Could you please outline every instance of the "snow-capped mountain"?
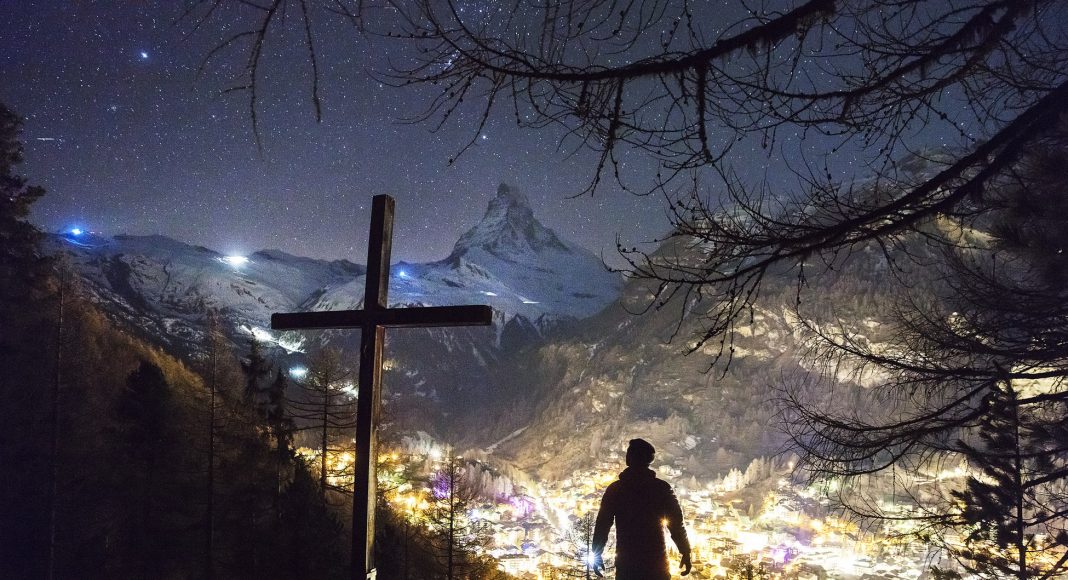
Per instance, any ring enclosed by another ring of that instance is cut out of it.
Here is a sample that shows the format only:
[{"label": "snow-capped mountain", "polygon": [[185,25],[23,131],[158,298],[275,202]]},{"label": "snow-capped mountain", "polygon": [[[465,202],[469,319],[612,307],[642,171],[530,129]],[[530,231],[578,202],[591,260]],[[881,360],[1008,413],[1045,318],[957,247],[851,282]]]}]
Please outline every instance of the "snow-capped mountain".
[{"label": "snow-capped mountain", "polygon": [[[391,393],[441,401],[429,415],[465,407],[491,386],[488,371],[506,350],[540,340],[548,331],[593,315],[618,298],[622,277],[607,271],[598,256],[562,238],[538,221],[525,197],[511,187],[501,185],[482,219],[462,236],[446,259],[430,263],[392,265],[388,302],[393,306],[412,305],[489,304],[494,310],[494,329],[476,328],[404,330],[390,333],[387,355]],[[358,332],[273,332],[268,327],[272,312],[361,308],[366,267],[345,261],[326,261],[294,256],[274,249],[233,257],[159,236],[117,236],[110,238],[84,233],[51,236],[47,244],[53,253],[64,256],[80,279],[84,290],[119,323],[178,353],[196,355],[202,348],[208,310],[217,311],[236,346],[244,350],[248,334],[281,348],[275,355],[294,360],[323,342],[350,349],[358,344]]]},{"label": "snow-capped mountain", "polygon": [[584,248],[563,240],[535,219],[525,196],[511,187],[502,184],[498,189],[497,195],[490,203],[483,219],[460,238],[449,257],[444,261],[455,280],[481,272],[492,272],[496,291],[489,289],[500,296],[512,296],[525,306],[524,316],[538,311],[539,316],[555,314],[581,319],[597,313],[605,307],[606,288],[610,288],[613,298],[618,295],[621,284],[620,276],[606,271],[600,259]]},{"label": "snow-capped mountain", "polygon": [[234,336],[255,331],[264,337],[271,312],[295,309],[312,295],[364,273],[364,267],[344,261],[324,261],[294,256],[275,250],[260,251],[248,256],[226,256],[207,248],[185,244],[162,236],[117,236],[109,238],[86,233],[52,236],[48,241],[54,253],[62,255],[81,279],[81,285],[112,317],[164,345],[186,353],[198,351],[208,310],[217,310]]},{"label": "snow-capped mountain", "polygon": [[[599,257],[563,239],[536,219],[524,195],[501,185],[481,220],[461,236],[446,259],[428,263],[398,263],[392,269],[388,299],[392,306],[487,303],[494,308],[494,328],[408,329],[388,332],[385,380],[387,397],[402,411],[390,419],[406,427],[493,451],[529,471],[557,477],[583,467],[634,434],[653,440],[663,458],[691,473],[712,477],[779,450],[783,437],[768,425],[774,420],[773,387],[787,378],[809,377],[814,370],[805,360],[793,308],[796,304],[796,277],[787,271],[771,274],[749,323],[736,329],[729,373],[707,372],[718,341],[687,356],[688,341],[705,329],[704,315],[716,306],[709,299],[682,303],[678,297],[640,317],[632,314],[647,305],[656,286],[636,279],[623,286],[621,278],[605,270]],[[324,342],[347,350],[354,360],[359,333],[344,331],[272,333],[268,323],[271,312],[361,308],[365,268],[345,261],[326,262],[268,250],[237,258],[157,236],[104,238],[69,234],[50,239],[54,252],[66,255],[88,291],[115,319],[180,352],[197,352],[208,308],[219,311],[239,346],[250,332],[291,352],[274,351],[278,363],[289,365]],[[854,309],[849,318],[866,323],[878,317],[880,296],[871,282],[885,276],[886,263],[875,254],[858,256],[843,267],[810,280],[813,289],[839,307]],[[699,259],[700,247],[674,238],[657,250],[677,259]]]},{"label": "snow-capped mountain", "polygon": [[[206,310],[215,308],[236,330],[254,331],[262,337],[294,348],[300,341],[289,342],[268,332],[270,313],[303,310],[332,310],[358,308],[362,305],[365,267],[345,261],[327,261],[298,257],[276,250],[263,250],[247,256],[226,256],[206,248],[186,244],[160,236],[120,236],[105,238],[86,233],[52,236],[52,250],[66,255],[89,289],[113,313],[169,343],[195,349]],[[542,333],[557,325],[593,315],[615,299],[623,283],[619,275],[607,271],[599,258],[584,248],[564,240],[536,219],[526,197],[504,184],[490,202],[483,219],[462,236],[447,259],[426,264],[396,263],[392,268],[389,297],[391,305],[436,305],[486,303],[494,308],[496,332],[494,344],[525,334]]]},{"label": "snow-capped mountain", "polygon": [[[503,390],[487,394],[486,407],[501,413],[467,429],[466,445],[487,450],[523,470],[552,480],[566,477],[623,448],[629,438],[644,437],[655,445],[661,462],[701,478],[715,478],[782,450],[786,437],[775,400],[783,397],[782,385],[828,385],[826,391],[815,387],[809,395],[828,398],[817,404],[860,408],[871,403],[866,390],[887,379],[877,367],[861,367],[847,358],[813,356],[813,327],[832,334],[843,332],[876,348],[888,340],[900,296],[900,281],[907,280],[914,293],[930,292],[943,282],[937,266],[944,257],[924,234],[898,237],[891,247],[873,243],[855,246],[829,263],[815,259],[805,263],[803,292],[799,294],[799,270],[784,265],[767,271],[752,309],[738,318],[732,334],[699,343],[720,303],[714,294],[678,292],[661,302],[656,281],[629,278],[617,301],[576,326],[510,354],[495,371]],[[706,245],[693,238],[669,237],[655,250],[655,259],[698,266],[706,260]],[[854,190],[860,204],[894,193],[887,184],[861,179]],[[939,169],[937,154],[901,162],[904,174],[921,176]],[[981,247],[989,238],[983,231],[951,229],[945,233]],[[955,227],[946,220],[936,219],[922,226],[933,230]],[[554,241],[543,237],[539,248],[551,247]],[[719,366],[709,367],[720,353]]]},{"label": "snow-capped mountain", "polygon": [[[424,264],[400,263],[393,267],[389,294],[391,305],[443,305],[467,303],[484,303],[493,307],[498,344],[532,333],[542,334],[561,323],[594,315],[614,300],[623,284],[620,276],[606,270],[601,260],[585,248],[563,240],[537,220],[525,196],[503,183],[489,204],[483,219],[461,237],[448,257],[441,261]],[[331,310],[359,308],[362,303],[364,280],[362,276],[332,288],[307,307],[311,310]]]}]

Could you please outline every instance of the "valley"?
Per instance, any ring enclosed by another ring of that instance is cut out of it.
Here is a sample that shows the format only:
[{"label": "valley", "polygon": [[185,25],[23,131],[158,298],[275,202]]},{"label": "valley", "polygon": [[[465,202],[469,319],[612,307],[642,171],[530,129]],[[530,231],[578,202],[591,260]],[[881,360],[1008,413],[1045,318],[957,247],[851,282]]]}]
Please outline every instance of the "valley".
[{"label": "valley", "polygon": [[[503,184],[489,201],[484,218],[459,239],[447,258],[424,264],[395,263],[390,284],[390,306],[488,303],[495,311],[491,329],[420,330],[389,333],[385,368],[387,432],[396,469],[431,476],[448,450],[462,454],[480,474],[478,516],[493,538],[489,552],[509,573],[539,577],[576,566],[576,523],[596,509],[599,494],[622,467],[620,451],[628,438],[640,436],[655,444],[660,475],[674,484],[685,511],[695,547],[696,579],[749,572],[757,577],[913,578],[938,558],[915,544],[893,539],[900,529],[864,530],[835,513],[821,490],[807,488],[787,452],[774,401],[783,382],[825,376],[807,357],[794,309],[791,273],[783,271],[730,341],[730,366],[710,369],[715,344],[687,353],[713,303],[678,299],[648,310],[652,287],[607,271],[597,256],[561,238],[537,220],[521,192]],[[359,337],[342,331],[277,333],[268,329],[271,312],[360,308],[364,266],[343,261],[325,262],[268,250],[233,257],[161,237],[99,236],[85,231],[50,236],[47,247],[66,261],[89,296],[120,326],[189,361],[203,360],[208,318],[217,316],[235,354],[243,355],[251,338],[263,344],[277,369],[286,371],[292,384],[304,381],[313,354],[334,347],[354,361]],[[819,279],[823,292],[840,296],[842,308],[877,335],[878,293],[857,293],[861,280],[878,277],[881,267],[877,260]],[[386,495],[398,510],[415,513],[427,490],[409,481],[404,491]],[[860,400],[864,386],[846,377],[830,376],[838,395]],[[345,451],[328,456],[334,485],[345,488]],[[295,443],[309,462],[319,461],[314,442],[301,433]],[[657,250],[684,256],[697,250],[677,244]],[[350,384],[346,393],[358,395],[358,385]]]}]

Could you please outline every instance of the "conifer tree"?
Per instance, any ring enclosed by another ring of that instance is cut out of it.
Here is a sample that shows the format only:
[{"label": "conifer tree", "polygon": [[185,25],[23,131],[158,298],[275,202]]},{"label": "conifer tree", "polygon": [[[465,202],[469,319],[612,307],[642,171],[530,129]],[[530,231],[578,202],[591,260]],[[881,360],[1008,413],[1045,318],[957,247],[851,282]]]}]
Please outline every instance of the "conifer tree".
[{"label": "conifer tree", "polygon": [[[1053,469],[1055,457],[1050,451],[1068,444],[1063,423],[1065,409],[1060,404],[1038,411],[1020,412],[1021,393],[1007,380],[993,384],[985,402],[988,409],[969,441],[961,441],[956,444],[974,473],[968,477],[965,487],[952,493],[961,508],[954,516],[953,528],[966,531],[962,542],[943,542],[969,572],[985,578],[1033,578],[1057,576],[1064,570],[1064,562],[1050,568],[1048,562],[1056,562],[1068,539],[1062,525],[1048,525],[1062,516],[1053,509],[1050,500],[1060,494],[1059,486],[1049,485],[1058,478],[1049,476],[1064,467]],[[1052,530],[1056,537],[1044,539]]]},{"label": "conifer tree", "polygon": [[161,556],[160,551],[164,543],[156,509],[157,499],[165,466],[167,447],[173,443],[169,439],[172,413],[171,390],[160,367],[151,362],[142,361],[126,380],[126,387],[118,400],[114,422],[120,453],[126,465],[116,470],[116,475],[123,479],[118,484],[120,488],[130,489],[136,511],[129,513],[127,546],[130,550],[127,555],[131,561],[139,563],[141,577],[147,578],[157,576],[153,571]]},{"label": "conifer tree", "polygon": [[595,524],[595,514],[591,511],[578,518],[570,534],[571,541],[574,546],[574,562],[565,572],[565,578],[578,578],[590,580],[596,576],[594,572],[593,543],[593,535]]},{"label": "conifer tree", "polygon": [[[827,360],[863,364],[886,374],[885,383],[867,389],[879,404],[869,408],[800,402],[801,389],[790,391],[789,430],[802,455],[803,466],[822,479],[846,481],[839,499],[858,515],[870,518],[902,518],[879,507],[880,473],[892,478],[896,470],[924,471],[946,458],[965,460],[969,471],[957,493],[934,493],[914,487],[898,490],[910,494],[921,538],[940,542],[977,574],[989,577],[1053,577],[1067,570],[1068,558],[1048,557],[1068,550],[1068,498],[1062,491],[1068,484],[1068,441],[1064,419],[1068,405],[1068,255],[1064,250],[1068,219],[1068,121],[1065,117],[1058,126],[1047,128],[1039,147],[1018,164],[1015,173],[985,200],[997,210],[976,224],[958,223],[959,235],[971,245],[945,252],[932,266],[941,276],[908,292],[884,332],[888,339],[877,345],[842,331],[815,331]],[[956,537],[971,537],[971,545],[961,549]]]},{"label": "conifer tree", "polygon": [[426,514],[428,543],[438,567],[437,577],[452,580],[485,577],[495,568],[478,553],[490,543],[485,527],[470,517],[470,510],[476,497],[464,461],[450,452],[440,469],[429,480],[431,504]]},{"label": "conifer tree", "polygon": [[[15,173],[16,166],[23,162],[23,148],[19,139],[21,130],[22,119],[0,102],[0,316],[0,320],[7,321],[9,316],[26,306],[35,293],[39,294],[44,288],[49,272],[47,265],[49,260],[42,256],[38,248],[40,233],[27,219],[32,205],[46,193],[43,188],[29,184],[26,178]],[[0,333],[0,353],[18,346],[18,336],[11,333]]]},{"label": "conifer tree", "polygon": [[241,367],[245,377],[245,388],[243,394],[245,402],[258,412],[262,411],[260,407],[260,396],[262,392],[261,381],[271,372],[271,365],[263,353],[262,343],[253,336],[249,340],[249,351],[246,359],[241,362]]},{"label": "conifer tree", "polygon": [[323,504],[320,498],[320,491],[306,464],[300,461],[294,470],[293,478],[282,495],[282,525],[278,529],[284,569],[275,573],[278,578],[344,578],[347,570],[345,552],[342,539],[346,537],[342,524],[331,507]]},{"label": "conifer tree", "polygon": [[222,334],[218,313],[213,310],[208,315],[208,366],[206,370],[208,393],[208,424],[207,461],[205,499],[204,561],[205,565],[204,575],[208,580],[212,580],[215,576],[214,556],[215,550],[215,525],[216,521],[215,506],[216,487],[215,482],[219,426],[218,413],[221,401],[220,392],[220,359],[225,351],[225,339]]},{"label": "conifer tree", "polygon": [[274,443],[274,449],[280,457],[288,457],[292,452],[292,435],[294,424],[288,413],[286,405],[286,395],[289,383],[282,370],[278,369],[272,382],[267,389],[266,414],[267,425]]},{"label": "conifer tree", "polygon": [[[412,580],[433,577],[438,564],[425,548],[427,544],[424,511],[426,504],[424,496],[414,489],[425,483],[425,475],[422,471],[422,466],[413,455],[389,455],[380,456],[378,484],[378,506],[379,514],[376,518],[376,562],[380,577]],[[407,490],[410,494],[403,497],[392,496],[396,492]]]},{"label": "conifer tree", "polygon": [[274,379],[267,390],[266,417],[268,431],[273,443],[271,453],[275,482],[275,487],[273,497],[273,505],[276,524],[281,517],[280,503],[282,492],[288,478],[288,473],[294,458],[292,446],[292,439],[294,428],[294,424],[287,411],[285,401],[288,382],[282,370],[278,368]]},{"label": "conifer tree", "polygon": [[386,496],[380,490],[379,501],[379,513],[376,517],[376,561],[380,576],[402,580],[430,577],[435,566],[429,555],[418,548],[424,544],[423,530],[416,513],[404,511],[396,508],[388,502]]},{"label": "conifer tree", "polygon": [[68,310],[72,301],[72,274],[64,269],[58,273],[56,284],[54,327],[54,342],[52,350],[52,373],[49,405],[50,409],[48,422],[50,431],[49,440],[50,444],[48,486],[48,519],[49,549],[47,578],[50,580],[55,577],[56,566],[57,534],[59,503],[59,479],[61,435],[61,396],[66,362],[65,354],[71,341],[68,337],[69,333]]},{"label": "conifer tree", "polygon": [[4,483],[0,487],[0,521],[19,522],[19,526],[0,525],[0,575],[50,577],[55,574],[57,514],[59,430],[58,368],[61,361],[56,359],[63,333],[53,319],[56,309],[57,295],[49,259],[39,251],[40,232],[28,221],[31,208],[45,193],[43,188],[29,184],[26,178],[16,173],[16,167],[23,162],[23,147],[20,141],[22,118],[0,102],[0,370],[0,397],[8,414],[0,422],[0,465],[18,465],[18,470],[6,470]]},{"label": "conifer tree", "polygon": [[342,450],[335,443],[355,427],[355,405],[351,393],[351,370],[343,364],[341,351],[331,348],[325,348],[315,353],[311,358],[306,379],[298,383],[304,396],[289,401],[289,405],[294,411],[294,418],[301,420],[301,429],[314,433],[318,455],[319,484],[323,500],[327,498],[327,491],[332,488],[331,479],[344,475],[340,471],[331,469],[331,454]]}]

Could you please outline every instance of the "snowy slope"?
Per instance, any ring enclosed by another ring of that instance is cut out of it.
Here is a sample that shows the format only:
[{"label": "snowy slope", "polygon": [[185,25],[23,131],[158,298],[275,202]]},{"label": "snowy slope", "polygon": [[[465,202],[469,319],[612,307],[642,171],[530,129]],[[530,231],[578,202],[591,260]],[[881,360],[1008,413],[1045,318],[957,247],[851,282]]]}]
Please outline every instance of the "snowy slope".
[{"label": "snowy slope", "polygon": [[83,286],[111,314],[165,344],[195,352],[207,311],[216,309],[235,334],[266,328],[271,312],[294,310],[311,296],[363,273],[365,268],[343,261],[330,262],[292,256],[275,250],[258,252],[238,261],[206,248],[188,245],[162,236],[119,236],[107,238],[87,234],[67,235],[50,237],[49,244],[54,252],[64,255],[81,278]]}]

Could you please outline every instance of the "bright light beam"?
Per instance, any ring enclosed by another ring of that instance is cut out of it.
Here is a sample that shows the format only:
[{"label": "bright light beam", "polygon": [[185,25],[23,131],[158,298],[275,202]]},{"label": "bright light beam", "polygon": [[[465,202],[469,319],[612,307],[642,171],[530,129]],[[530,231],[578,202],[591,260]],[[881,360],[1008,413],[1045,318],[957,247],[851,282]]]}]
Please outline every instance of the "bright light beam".
[{"label": "bright light beam", "polygon": [[249,259],[245,256],[235,255],[228,255],[221,258],[219,260],[231,266],[235,267],[239,267],[244,265],[248,263]]}]

